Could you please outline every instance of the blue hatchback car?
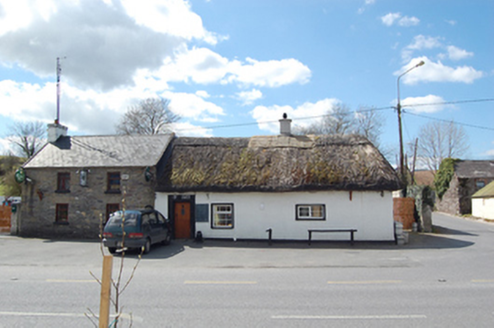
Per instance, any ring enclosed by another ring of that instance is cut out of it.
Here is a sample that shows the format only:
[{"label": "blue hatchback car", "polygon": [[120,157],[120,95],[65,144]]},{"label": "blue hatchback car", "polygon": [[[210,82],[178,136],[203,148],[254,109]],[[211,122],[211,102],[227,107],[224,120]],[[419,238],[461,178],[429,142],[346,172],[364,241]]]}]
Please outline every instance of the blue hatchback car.
[{"label": "blue hatchback car", "polygon": [[149,206],[144,209],[119,211],[112,213],[104,228],[103,235],[103,245],[108,248],[109,252],[113,254],[119,249],[127,248],[128,249],[139,249],[145,254],[149,252],[152,244],[161,243],[165,245],[170,243],[172,236],[172,232],[169,221],[159,212],[155,210]]}]

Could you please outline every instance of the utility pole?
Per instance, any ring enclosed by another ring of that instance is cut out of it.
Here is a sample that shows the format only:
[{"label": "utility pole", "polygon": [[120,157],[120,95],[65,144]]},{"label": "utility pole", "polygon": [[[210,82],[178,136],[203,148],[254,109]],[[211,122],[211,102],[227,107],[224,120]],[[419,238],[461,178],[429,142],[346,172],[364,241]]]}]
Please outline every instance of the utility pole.
[{"label": "utility pole", "polygon": [[401,113],[400,94],[400,78],[412,70],[425,64],[424,60],[420,62],[409,69],[397,77],[397,105],[396,107],[398,116],[399,138],[400,149],[399,168],[399,172],[400,178],[404,184],[406,189],[406,180],[404,166],[404,152],[403,147],[402,124]]}]

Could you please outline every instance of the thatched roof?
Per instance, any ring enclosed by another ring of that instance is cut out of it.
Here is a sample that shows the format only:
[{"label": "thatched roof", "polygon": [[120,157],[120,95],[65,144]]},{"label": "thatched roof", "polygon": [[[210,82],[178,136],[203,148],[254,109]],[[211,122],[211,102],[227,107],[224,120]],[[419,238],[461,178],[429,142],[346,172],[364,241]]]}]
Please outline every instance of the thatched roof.
[{"label": "thatched roof", "polygon": [[167,151],[167,163],[161,177],[157,190],[181,192],[194,191],[287,191],[310,190],[400,190],[400,183],[395,171],[376,148],[365,138],[353,135],[347,136],[287,136],[279,135],[247,138],[175,138]]}]

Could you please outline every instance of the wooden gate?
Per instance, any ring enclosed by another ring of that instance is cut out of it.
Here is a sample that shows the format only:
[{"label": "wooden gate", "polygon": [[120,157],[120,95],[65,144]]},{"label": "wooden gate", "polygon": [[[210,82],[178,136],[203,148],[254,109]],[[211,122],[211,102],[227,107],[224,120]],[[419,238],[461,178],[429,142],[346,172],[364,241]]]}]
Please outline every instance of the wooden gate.
[{"label": "wooden gate", "polygon": [[0,232],[10,232],[11,228],[11,217],[12,213],[11,206],[4,205],[0,205]]}]

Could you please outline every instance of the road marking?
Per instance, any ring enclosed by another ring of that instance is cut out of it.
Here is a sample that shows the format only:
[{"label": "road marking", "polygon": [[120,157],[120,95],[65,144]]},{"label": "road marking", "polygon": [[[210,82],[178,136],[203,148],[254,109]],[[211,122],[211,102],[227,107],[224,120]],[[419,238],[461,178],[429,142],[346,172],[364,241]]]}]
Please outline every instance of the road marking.
[{"label": "road marking", "polygon": [[46,282],[64,283],[91,283],[98,282],[94,279],[90,280],[76,280],[58,279],[47,279]]},{"label": "road marking", "polygon": [[242,285],[257,284],[257,281],[184,281],[184,284],[210,284],[214,285],[215,284],[219,285],[228,284],[238,284]]},{"label": "road marking", "polygon": [[385,320],[392,319],[390,320],[403,319],[425,319],[428,317],[425,315],[355,315],[351,316],[347,315],[280,315],[276,316],[272,316],[271,319],[286,319],[309,320],[369,320],[373,319],[376,320]]},{"label": "road marking", "polygon": [[473,279],[475,280],[471,280],[471,282],[476,283],[489,283],[494,282],[494,279]]},{"label": "road marking", "polygon": [[1,315],[8,316],[37,316],[56,317],[84,317],[85,315],[86,314],[74,313],[50,313],[30,312],[2,312],[4,311],[0,312],[0,317]]},{"label": "road marking", "polygon": [[[82,313],[54,313],[32,312],[22,312],[4,311],[0,311],[0,316],[30,316],[53,317],[86,317],[86,314]],[[130,319],[132,318],[133,320],[142,321],[142,318],[133,316],[130,314],[125,313],[121,313],[119,318],[126,319]],[[111,314],[110,317],[114,318],[117,314]],[[91,318],[92,316],[88,314]]]},{"label": "road marking", "polygon": [[372,281],[329,281],[326,283],[331,284],[397,284],[403,282],[400,280],[374,280]]}]

